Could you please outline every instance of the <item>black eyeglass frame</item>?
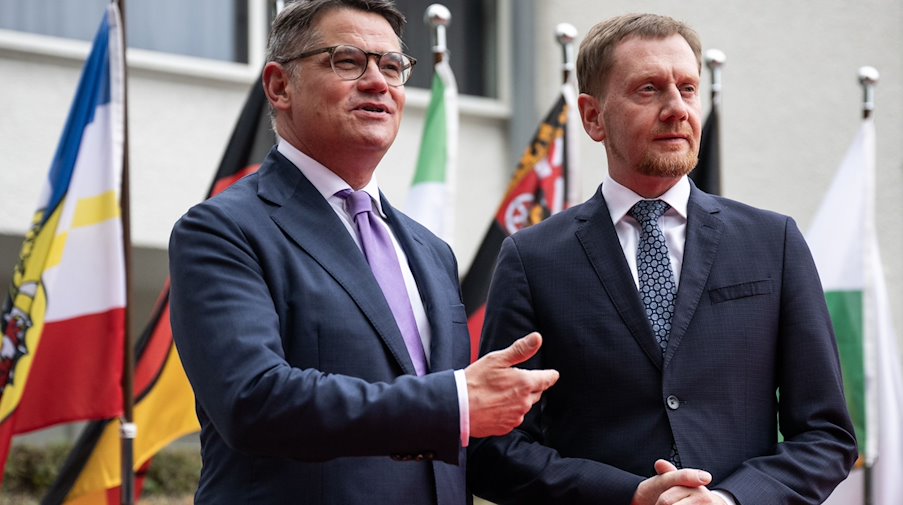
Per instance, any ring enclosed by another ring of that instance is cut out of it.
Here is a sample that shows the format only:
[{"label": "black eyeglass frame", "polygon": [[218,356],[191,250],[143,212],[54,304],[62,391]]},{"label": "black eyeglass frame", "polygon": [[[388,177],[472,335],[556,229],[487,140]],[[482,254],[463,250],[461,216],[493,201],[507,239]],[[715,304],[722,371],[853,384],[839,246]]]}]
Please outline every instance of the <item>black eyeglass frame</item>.
[{"label": "black eyeglass frame", "polygon": [[[393,87],[399,87],[404,85],[410,78],[413,74],[413,69],[417,62],[416,58],[401,52],[395,51],[390,51],[382,53],[369,52],[352,45],[344,44],[313,49],[288,58],[274,60],[283,65],[293,61],[324,53],[328,53],[330,57],[330,65],[333,71],[340,79],[348,81],[353,81],[358,79],[366,73],[367,67],[369,65],[370,57],[375,57],[378,69],[387,78],[380,67],[380,62],[383,57],[389,54],[397,54],[407,59],[410,63],[401,69],[401,77],[404,79],[398,84],[386,83]],[[343,77],[335,67],[335,63],[333,58],[336,50],[341,47],[349,47],[357,50],[364,54],[367,59],[367,64],[362,67],[360,74],[353,78],[349,78]],[[404,73],[407,72],[406,78]]]}]

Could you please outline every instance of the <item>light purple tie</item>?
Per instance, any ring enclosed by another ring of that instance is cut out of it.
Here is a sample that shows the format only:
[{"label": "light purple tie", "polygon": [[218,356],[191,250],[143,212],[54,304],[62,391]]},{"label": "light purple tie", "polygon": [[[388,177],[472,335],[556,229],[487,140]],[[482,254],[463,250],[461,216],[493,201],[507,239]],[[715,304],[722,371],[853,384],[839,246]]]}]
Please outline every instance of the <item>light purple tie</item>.
[{"label": "light purple tie", "polygon": [[335,194],[345,199],[347,211],[353,216],[357,227],[362,249],[369,265],[387,301],[405,342],[409,354],[413,362],[417,375],[427,374],[427,362],[422,342],[394,246],[385,228],[376,222],[377,218],[372,211],[372,202],[369,194],[363,191],[352,191],[346,189]]}]

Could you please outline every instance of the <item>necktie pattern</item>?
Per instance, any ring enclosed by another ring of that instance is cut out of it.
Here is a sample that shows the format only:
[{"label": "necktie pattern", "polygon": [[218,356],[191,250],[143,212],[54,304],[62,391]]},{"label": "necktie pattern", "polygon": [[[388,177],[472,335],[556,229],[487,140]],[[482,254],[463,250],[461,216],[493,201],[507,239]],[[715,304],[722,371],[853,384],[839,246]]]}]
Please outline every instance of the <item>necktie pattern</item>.
[{"label": "necktie pattern", "polygon": [[386,230],[378,223],[372,209],[372,202],[369,194],[363,191],[343,190],[336,194],[345,199],[346,209],[354,218],[363,252],[384,295],[399,328],[418,376],[427,373],[428,366],[422,342],[394,246]]},{"label": "necktie pattern", "polygon": [[667,348],[674,308],[674,302],[677,290],[675,279],[671,266],[664,234],[658,223],[659,218],[671,207],[662,200],[639,200],[628,213],[638,221],[641,229],[637,249],[637,268],[640,293],[657,342],[661,348],[663,355]]},{"label": "necktie pattern", "polygon": [[[637,268],[640,293],[656,338],[663,355],[667,349],[674,309],[674,304],[677,288],[669,257],[666,241],[658,222],[670,206],[662,200],[639,200],[628,213],[637,220],[641,228],[637,251]],[[668,460],[678,468],[682,468],[680,457],[675,441],[673,441]]]}]

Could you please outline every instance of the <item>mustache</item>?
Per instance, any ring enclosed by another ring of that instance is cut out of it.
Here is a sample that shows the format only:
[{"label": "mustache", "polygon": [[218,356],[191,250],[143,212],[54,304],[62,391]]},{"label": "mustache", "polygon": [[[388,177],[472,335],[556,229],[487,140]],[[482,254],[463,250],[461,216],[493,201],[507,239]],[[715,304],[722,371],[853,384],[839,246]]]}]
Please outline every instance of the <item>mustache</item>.
[{"label": "mustache", "polygon": [[678,136],[685,137],[689,139],[694,139],[693,130],[690,128],[666,128],[662,129],[657,129],[652,131],[652,135],[655,137],[666,136]]}]

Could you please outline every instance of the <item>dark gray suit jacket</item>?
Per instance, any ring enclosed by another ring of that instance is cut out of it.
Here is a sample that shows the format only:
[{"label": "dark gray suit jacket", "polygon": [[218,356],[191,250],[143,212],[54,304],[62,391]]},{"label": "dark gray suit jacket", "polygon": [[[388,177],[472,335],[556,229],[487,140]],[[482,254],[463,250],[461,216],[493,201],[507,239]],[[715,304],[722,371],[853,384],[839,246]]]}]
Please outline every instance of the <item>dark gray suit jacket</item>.
[{"label": "dark gray suit jacket", "polygon": [[453,253],[446,244],[382,200],[388,222],[407,255],[432,328],[431,373],[417,378],[402,338],[388,306],[363,255],[331,207],[294,165],[273,149],[257,174],[249,176],[218,196],[191,209],[176,225],[170,242],[171,311],[174,340],[196,396],[201,430],[203,465],[196,503],[335,504],[411,503],[460,505],[468,503],[455,383],[452,370],[469,364],[469,339]]},{"label": "dark gray suit jacket", "polygon": [[[731,492],[742,505],[820,504],[848,472],[857,456],[853,430],[845,405],[837,351],[821,285],[806,244],[792,219],[703,193],[693,186],[689,200],[686,242],[670,342],[664,358],[657,345],[601,192],[585,203],[507,238],[502,248],[490,291],[481,352],[502,348],[527,331],[538,330],[544,337],[543,348],[529,366],[559,369],[561,378],[519,428],[507,437],[482,440],[471,445],[469,475],[475,493],[501,503],[629,504],[639,481],[654,474],[653,461],[669,456],[673,434],[684,466],[709,470],[715,478],[713,486]],[[778,444],[778,419],[784,440]]]}]

